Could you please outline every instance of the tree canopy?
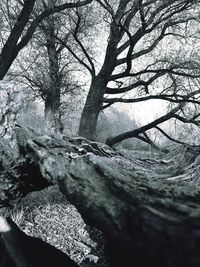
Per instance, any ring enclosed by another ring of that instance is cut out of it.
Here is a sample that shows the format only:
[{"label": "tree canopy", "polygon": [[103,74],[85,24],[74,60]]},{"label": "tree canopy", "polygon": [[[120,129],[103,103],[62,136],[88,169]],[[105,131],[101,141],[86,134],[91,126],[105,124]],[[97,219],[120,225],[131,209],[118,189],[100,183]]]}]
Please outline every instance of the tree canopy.
[{"label": "tree canopy", "polygon": [[[127,138],[135,137],[149,143],[148,131],[154,129],[170,139],[174,139],[161,127],[163,122],[174,119],[184,123],[189,123],[199,126],[199,56],[198,52],[199,46],[199,1],[178,0],[174,1],[158,1],[143,0],[133,1],[127,0],[109,1],[99,0],[95,1],[89,0],[69,3],[64,1],[49,1],[40,2],[34,1],[16,1],[16,7],[6,5],[6,1],[2,3],[2,11],[7,21],[7,34],[2,34],[3,38],[0,63],[0,78],[3,79],[8,72],[15,59],[23,60],[22,53],[18,56],[20,51],[31,44],[37,43],[36,49],[43,55],[45,50],[48,60],[48,64],[41,62],[47,60],[41,58],[39,73],[43,73],[44,69],[42,65],[46,64],[48,75],[38,75],[37,70],[32,69],[31,73],[22,69],[21,77],[31,86],[38,89],[39,94],[45,102],[46,120],[55,121],[51,125],[59,130],[62,126],[60,111],[62,93],[66,94],[75,88],[79,88],[85,83],[89,88],[80,121],[79,134],[91,140],[95,138],[98,118],[100,113],[116,103],[129,105],[152,100],[162,101],[169,104],[165,115],[139,128],[117,136],[113,136],[107,140],[107,144],[112,145]],[[33,62],[38,62],[36,58],[32,52]],[[43,41],[39,38],[43,34]]]}]

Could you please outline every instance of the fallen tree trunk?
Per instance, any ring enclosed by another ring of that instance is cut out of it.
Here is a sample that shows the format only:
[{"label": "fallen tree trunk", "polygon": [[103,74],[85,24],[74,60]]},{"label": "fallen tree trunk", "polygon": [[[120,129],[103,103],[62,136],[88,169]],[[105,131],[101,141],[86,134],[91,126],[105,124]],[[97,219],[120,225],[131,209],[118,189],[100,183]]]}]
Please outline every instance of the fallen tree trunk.
[{"label": "fallen tree trunk", "polygon": [[[83,138],[65,139],[58,139],[46,136],[42,136],[23,142],[23,151],[26,155],[27,162],[34,162],[34,166],[39,170],[41,175],[47,182],[57,184],[62,192],[78,209],[86,223],[96,227],[103,231],[106,242],[106,255],[112,267],[145,266],[149,265],[167,267],[176,266],[195,267],[200,265],[199,247],[200,243],[200,187],[183,183],[179,178],[191,173],[199,164],[199,156],[195,156],[195,161],[181,173],[175,175],[172,170],[168,173],[170,169],[167,162],[148,158],[142,160],[137,157],[133,160],[124,157],[107,146],[90,142]],[[162,173],[158,171],[158,165],[163,168]],[[178,176],[178,183],[174,182]]]}]

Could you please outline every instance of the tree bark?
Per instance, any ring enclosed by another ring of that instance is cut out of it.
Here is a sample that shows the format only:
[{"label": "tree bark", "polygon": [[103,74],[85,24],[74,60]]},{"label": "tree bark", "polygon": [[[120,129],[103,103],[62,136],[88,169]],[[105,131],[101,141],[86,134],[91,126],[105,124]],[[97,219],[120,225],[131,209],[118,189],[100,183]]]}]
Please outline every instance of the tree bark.
[{"label": "tree bark", "polygon": [[[105,145],[88,141],[83,138],[65,139],[56,139],[44,136],[33,139],[27,139],[26,144],[23,144],[28,162],[33,162],[44,179],[49,182],[58,184],[60,189],[77,208],[86,223],[95,226],[103,231],[106,241],[106,255],[112,267],[130,266],[189,267],[195,267],[200,265],[199,247],[200,243],[200,218],[199,197],[200,193],[198,168],[200,160],[198,150],[196,156],[191,152],[187,152],[185,161],[183,156],[180,162],[181,166],[174,166],[183,154],[175,153],[169,160],[165,160],[160,156],[156,159],[151,156],[143,158],[137,155],[129,158],[120,155]],[[196,186],[183,181],[187,179],[196,181]],[[185,164],[190,161],[190,165]]]},{"label": "tree bark", "polygon": [[84,137],[90,140],[94,140],[96,127],[99,114],[102,108],[103,102],[103,97],[106,91],[106,87],[109,81],[111,75],[115,68],[117,59],[117,46],[121,36],[119,28],[114,21],[111,25],[110,35],[105,57],[104,62],[100,71],[97,76],[93,77],[87,98],[81,117],[80,125],[79,130],[79,135]]},{"label": "tree bark", "polygon": [[43,29],[46,39],[46,46],[48,54],[49,64],[49,78],[50,76],[49,86],[46,91],[45,94],[45,116],[49,129],[53,129],[57,132],[62,132],[63,128],[62,121],[61,123],[60,104],[61,86],[62,82],[62,78],[60,73],[59,64],[58,54],[56,48],[56,44],[54,36],[55,28],[54,22],[54,18],[50,17],[51,18],[47,18],[47,27]]},{"label": "tree bark", "polygon": [[103,79],[98,77],[95,77],[92,82],[89,91],[84,108],[82,113],[81,118],[79,129],[79,135],[86,138],[90,140],[94,140],[94,139],[96,128],[98,117],[101,110],[102,105],[102,101],[105,90],[105,83]]}]

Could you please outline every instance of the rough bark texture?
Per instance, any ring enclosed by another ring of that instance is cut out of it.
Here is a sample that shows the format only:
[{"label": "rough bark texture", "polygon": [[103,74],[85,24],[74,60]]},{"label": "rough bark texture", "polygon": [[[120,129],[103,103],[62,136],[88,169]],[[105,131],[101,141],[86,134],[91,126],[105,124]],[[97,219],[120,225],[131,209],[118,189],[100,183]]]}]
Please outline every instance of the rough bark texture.
[{"label": "rough bark texture", "polygon": [[92,140],[94,139],[97,122],[99,113],[101,109],[103,96],[104,95],[105,87],[105,83],[103,79],[98,77],[95,77],[92,82],[83,111],[81,116],[81,120],[79,130],[79,135],[83,137],[90,139],[88,140]]},{"label": "rough bark texture", "polygon": [[[77,208],[86,222],[97,227],[103,231],[106,241],[106,251],[108,259],[112,267],[133,266],[158,266],[162,267],[181,266],[200,267],[199,247],[200,243],[200,220],[199,195],[200,189],[198,185],[199,162],[198,149],[196,154],[189,152],[186,157],[181,158],[181,154],[176,153],[172,161],[170,157],[163,159],[158,157],[154,159],[150,156],[141,158],[138,154],[133,157],[125,157],[112,150],[108,146],[94,142],[92,143],[83,138],[67,139],[60,139],[45,136],[27,140],[22,144],[28,162],[34,162],[35,167],[48,182],[57,183],[64,194]],[[196,185],[185,183],[184,179],[196,181]],[[177,160],[180,164],[176,168]]]}]

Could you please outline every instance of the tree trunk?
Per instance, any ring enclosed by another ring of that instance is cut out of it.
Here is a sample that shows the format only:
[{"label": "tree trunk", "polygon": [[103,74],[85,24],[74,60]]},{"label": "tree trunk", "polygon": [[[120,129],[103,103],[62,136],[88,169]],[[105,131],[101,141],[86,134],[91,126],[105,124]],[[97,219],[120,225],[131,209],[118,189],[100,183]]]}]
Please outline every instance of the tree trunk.
[{"label": "tree trunk", "polygon": [[49,91],[46,97],[45,102],[45,117],[48,127],[49,130],[57,132],[62,132],[63,130],[63,126],[61,120],[61,116],[59,108],[60,106],[60,96],[58,96],[58,92],[57,90],[56,92],[56,87],[54,87],[55,90],[53,90]]},{"label": "tree trunk", "polygon": [[[86,223],[95,226],[104,232],[106,243],[106,255],[112,267],[132,266],[185,267],[195,267],[200,266],[199,248],[200,244],[200,214],[199,197],[200,193],[199,168],[200,159],[198,150],[196,155],[192,152],[184,150],[180,153],[176,151],[168,156],[160,154],[154,159],[151,155],[143,157],[133,153],[131,158],[121,156],[116,152],[111,150],[108,146],[94,142],[90,142],[83,138],[65,139],[55,139],[45,136],[33,139],[27,138],[27,142],[23,142],[24,149],[27,153],[27,165],[33,162],[44,178],[49,182],[57,183],[60,189],[77,208]],[[192,186],[192,181],[197,183]],[[188,178],[190,183],[186,182]]]},{"label": "tree trunk", "polygon": [[28,21],[33,9],[36,0],[28,0],[30,1],[25,1],[23,8],[20,13],[14,26],[5,44],[4,45],[0,55],[0,80],[2,80],[6,74],[15,59],[18,54],[20,50],[18,48],[17,44],[19,40]]},{"label": "tree trunk", "polygon": [[48,124],[49,129],[53,129],[57,132],[62,132],[63,128],[61,120],[60,107],[60,98],[61,90],[62,78],[60,74],[59,67],[59,63],[58,54],[56,50],[56,45],[54,35],[54,18],[49,17],[51,18],[47,18],[47,28],[43,30],[46,38],[46,45],[48,54],[49,62],[49,75],[50,79],[49,86],[46,92],[45,105],[45,117]]},{"label": "tree trunk", "polygon": [[109,40],[104,61],[101,69],[98,75],[92,78],[92,82],[90,88],[84,108],[81,116],[81,120],[79,130],[79,135],[84,137],[90,140],[94,140],[96,127],[99,113],[100,113],[103,103],[103,97],[105,93],[107,84],[108,84],[111,75],[115,68],[117,59],[117,46],[120,39],[120,34],[119,27],[113,22],[111,27]]},{"label": "tree trunk", "polygon": [[79,130],[79,135],[86,138],[90,140],[94,140],[95,133],[98,117],[99,114],[101,110],[103,97],[105,90],[105,85],[106,87],[105,81],[97,76],[92,81],[86,101],[81,117],[80,125]]}]

